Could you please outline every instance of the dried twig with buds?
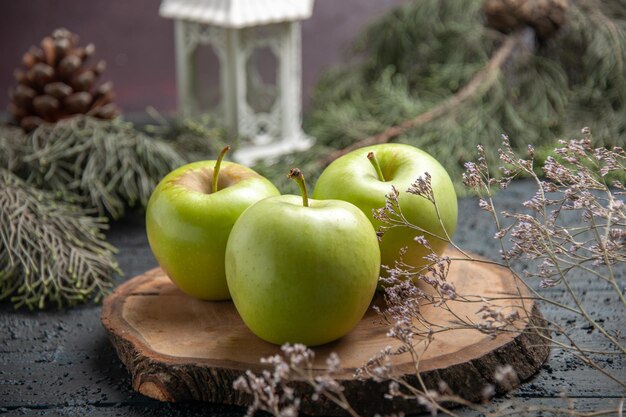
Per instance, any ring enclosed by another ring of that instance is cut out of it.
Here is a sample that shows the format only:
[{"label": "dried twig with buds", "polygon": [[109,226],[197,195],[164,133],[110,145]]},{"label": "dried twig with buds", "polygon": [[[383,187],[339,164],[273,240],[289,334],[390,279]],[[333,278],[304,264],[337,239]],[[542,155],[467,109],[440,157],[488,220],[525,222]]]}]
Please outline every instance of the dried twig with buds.
[{"label": "dried twig with buds", "polygon": [[[601,364],[602,358],[626,355],[622,330],[589,314],[589,300],[583,297],[574,273],[602,283],[613,295],[612,301],[623,315],[626,309],[624,294],[625,279],[621,269],[626,261],[626,208],[623,197],[626,193],[624,183],[618,178],[626,172],[626,152],[620,147],[593,149],[589,129],[583,129],[584,139],[561,142],[555,157],[548,158],[543,166],[544,178],[540,178],[535,172],[533,147],[528,148],[529,159],[518,158],[505,137],[500,153],[502,177],[493,179],[484,148],[478,147],[478,160],[466,164],[464,183],[480,195],[479,206],[491,216],[495,225],[500,256],[499,260],[478,259],[460,249],[448,236],[449,243],[460,250],[456,258],[443,257],[433,253],[427,256],[428,266],[416,268],[399,261],[388,269],[388,277],[384,277],[386,307],[378,310],[389,329],[387,335],[396,341],[395,347],[384,347],[357,371],[357,376],[388,384],[387,399],[402,398],[423,406],[433,414],[456,415],[449,407],[454,404],[469,407],[486,416],[533,415],[540,413],[581,417],[623,413],[624,399],[611,408],[586,412],[576,410],[564,395],[564,407],[521,404],[511,401],[489,404],[472,403],[457,395],[442,380],[437,388],[428,387],[420,377],[421,356],[440,333],[463,329],[474,329],[494,337],[501,333],[524,331],[517,326],[522,314],[533,314],[528,311],[507,311],[497,306],[498,295],[489,299],[460,293],[446,279],[451,261],[485,262],[507,268],[520,285],[528,288],[534,300],[551,306],[567,315],[575,314],[608,343],[609,349],[598,350],[576,336],[561,317],[545,321],[552,333],[538,332],[547,344],[571,354],[590,370],[609,378],[626,389],[623,373],[612,372]],[[427,174],[407,190],[394,189],[387,197],[387,204],[374,214],[383,224],[379,231],[380,236],[393,227],[411,227],[417,234],[416,240],[427,246],[424,231],[409,223],[403,215],[398,196],[401,191],[423,196],[437,206],[430,187],[430,179]],[[523,174],[533,180],[538,191],[515,211],[499,211],[492,188],[506,188],[512,180]],[[427,303],[453,314],[448,302],[477,303],[478,322],[456,316],[456,323],[443,327],[428,321],[420,309]],[[277,359],[270,363],[288,370],[269,385],[245,385],[245,379],[238,381],[237,387],[255,396],[255,407],[277,414],[268,407],[260,407],[257,399],[268,395],[266,389],[284,389],[295,374],[315,387],[316,381],[304,372],[291,373],[294,367],[287,361]],[[410,354],[415,367],[416,384],[394,376],[392,358],[400,354]],[[503,387],[515,387],[519,378],[511,366],[500,366],[495,372],[493,380]],[[331,398],[342,390],[329,372],[326,377],[321,392]],[[487,401],[496,393],[496,387],[488,385],[478,389]],[[555,298],[549,288],[563,286],[567,298]],[[353,416],[352,408],[336,395],[339,404]],[[298,404],[298,395],[290,391],[290,404]],[[518,261],[529,262],[531,266],[520,272]],[[417,286],[416,281],[433,288],[427,292]],[[516,295],[506,294],[506,300]]]}]

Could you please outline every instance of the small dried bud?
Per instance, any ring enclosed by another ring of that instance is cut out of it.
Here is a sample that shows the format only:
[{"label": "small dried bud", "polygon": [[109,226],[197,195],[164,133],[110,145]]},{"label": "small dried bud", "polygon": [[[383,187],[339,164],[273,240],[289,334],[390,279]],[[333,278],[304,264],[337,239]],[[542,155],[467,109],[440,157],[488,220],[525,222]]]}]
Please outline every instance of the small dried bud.
[{"label": "small dried bud", "polygon": [[327,369],[329,373],[334,373],[338,371],[339,370],[341,365],[340,360],[338,356],[335,352],[332,352],[329,356],[326,361]]},{"label": "small dried bud", "polygon": [[434,194],[432,187],[432,179],[430,173],[426,172],[423,177],[417,178],[409,188],[407,191],[408,193],[420,196],[434,203],[435,199]]},{"label": "small dried bud", "polygon": [[483,199],[479,199],[479,207],[483,210],[490,212],[493,212],[493,208],[487,201]]},{"label": "small dried bud", "polygon": [[492,384],[487,384],[489,385],[485,385],[481,391],[481,397],[483,401],[487,401],[491,399],[495,394],[496,393],[495,388]]}]

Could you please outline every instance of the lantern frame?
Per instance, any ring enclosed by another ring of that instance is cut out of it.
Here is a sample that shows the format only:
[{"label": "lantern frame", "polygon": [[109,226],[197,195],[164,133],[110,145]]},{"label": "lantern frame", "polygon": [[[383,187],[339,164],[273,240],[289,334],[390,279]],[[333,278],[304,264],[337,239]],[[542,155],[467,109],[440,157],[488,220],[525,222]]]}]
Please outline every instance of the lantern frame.
[{"label": "lantern frame", "polygon": [[[302,131],[301,58],[301,37],[300,20],[311,15],[313,0],[290,0],[286,3],[275,0],[277,6],[283,6],[284,20],[277,14],[263,15],[271,3],[255,18],[250,13],[238,17],[235,12],[225,18],[211,9],[224,0],[203,0],[204,6],[214,14],[203,14],[197,9],[193,12],[181,6],[183,0],[164,0],[161,6],[161,16],[175,18],[176,67],[179,109],[183,118],[199,114],[197,81],[196,52],[201,45],[209,45],[214,50],[219,62],[221,100],[216,111],[232,135],[247,139],[248,143],[242,143],[233,156],[235,160],[250,165],[260,159],[268,160],[283,154],[308,149],[315,141]],[[276,59],[276,74],[275,97],[270,109],[259,110],[249,101],[248,90],[260,91],[265,87],[252,60],[254,52],[265,49],[270,50]],[[247,0],[230,0],[231,12],[238,10],[236,6]]]}]

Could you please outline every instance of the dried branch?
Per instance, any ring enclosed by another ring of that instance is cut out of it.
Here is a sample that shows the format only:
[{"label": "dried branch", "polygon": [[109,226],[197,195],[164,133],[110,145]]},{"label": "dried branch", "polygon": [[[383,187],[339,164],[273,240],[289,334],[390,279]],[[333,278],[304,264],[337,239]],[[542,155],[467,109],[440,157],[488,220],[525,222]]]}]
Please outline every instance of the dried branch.
[{"label": "dried branch", "polygon": [[399,124],[388,128],[382,132],[358,141],[342,149],[332,152],[318,162],[322,166],[326,166],[336,159],[356,149],[366,146],[388,142],[409,130],[417,128],[453,111],[470,98],[478,98],[488,90],[497,80],[502,68],[521,46],[528,50],[532,49],[534,34],[533,29],[527,28],[507,36],[503,43],[483,68],[475,74],[473,78],[462,88],[456,93],[429,110]]},{"label": "dried branch", "polygon": [[312,400],[317,401],[323,398],[330,400],[352,417],[358,417],[358,415],[350,405],[343,393],[343,386],[332,377],[340,368],[340,361],[338,356],[333,353],[326,359],[326,371],[319,375],[313,377],[313,360],[316,353],[302,344],[286,344],[281,347],[282,354],[260,359],[261,363],[272,366],[274,371],[264,370],[259,376],[250,371],[236,380],[233,385],[236,390],[240,390],[253,396],[253,402],[248,408],[246,416],[252,417],[259,410],[266,411],[277,417],[297,416],[300,408],[300,401],[290,383],[294,380],[304,381],[313,391]]}]

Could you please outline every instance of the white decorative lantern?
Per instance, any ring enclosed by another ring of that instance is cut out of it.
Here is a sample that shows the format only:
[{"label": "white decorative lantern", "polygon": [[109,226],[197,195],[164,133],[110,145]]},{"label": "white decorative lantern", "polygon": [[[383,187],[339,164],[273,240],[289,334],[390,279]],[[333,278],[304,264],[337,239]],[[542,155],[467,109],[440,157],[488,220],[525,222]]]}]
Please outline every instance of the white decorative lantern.
[{"label": "white decorative lantern", "polygon": [[[248,165],[257,160],[308,148],[314,142],[301,130],[301,46],[300,21],[311,16],[314,0],[163,0],[160,9],[161,16],[175,19],[177,78],[180,109],[183,115],[197,114],[196,75],[194,60],[195,49],[201,44],[210,44],[215,51],[220,63],[221,95],[220,111],[226,125],[234,134],[251,139],[251,145],[241,147],[234,155],[235,159]],[[276,58],[277,63],[276,86],[276,98],[268,111],[256,111],[249,101],[253,96],[246,90],[251,85],[255,91],[260,91],[259,77],[250,59],[254,51],[260,48],[269,48]]]}]

